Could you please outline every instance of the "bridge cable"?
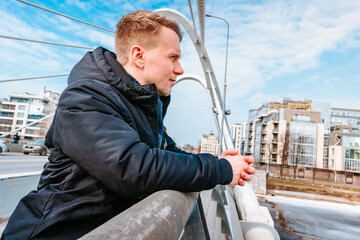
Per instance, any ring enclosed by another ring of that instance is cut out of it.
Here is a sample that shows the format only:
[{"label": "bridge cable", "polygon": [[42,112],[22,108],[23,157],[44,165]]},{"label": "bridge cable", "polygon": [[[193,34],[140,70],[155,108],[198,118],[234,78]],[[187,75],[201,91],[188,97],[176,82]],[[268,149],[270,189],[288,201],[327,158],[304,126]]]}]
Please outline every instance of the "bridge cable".
[{"label": "bridge cable", "polygon": [[189,6],[192,19],[194,29],[196,38],[196,42],[197,42],[199,41],[198,36],[196,29],[195,23],[194,16],[192,8],[191,0],[188,0],[188,2]]},{"label": "bridge cable", "polygon": [[49,78],[59,77],[68,76],[69,74],[67,73],[65,74],[60,74],[52,75],[42,76],[32,77],[24,78],[10,79],[0,80],[0,83],[9,82],[17,81],[30,80],[38,79]]},{"label": "bridge cable", "polygon": [[205,57],[205,1],[203,0],[197,0],[198,15],[200,30],[201,39],[202,47],[202,57]]},{"label": "bridge cable", "polygon": [[10,36],[0,35],[0,38],[3,38],[15,40],[25,41],[39,43],[53,45],[69,47],[85,49],[89,50],[93,50],[96,48],[80,46],[66,44],[58,43],[43,41],[27,39],[23,38],[15,37]]},{"label": "bridge cable", "polygon": [[58,12],[54,11],[50,9],[45,8],[35,4],[31,3],[27,1],[21,0],[15,0],[29,5],[30,5],[34,7],[39,8],[46,11],[68,18],[78,22],[86,24],[96,28],[103,29],[101,30],[107,31],[113,33],[114,33],[114,31],[98,26],[75,18]]}]

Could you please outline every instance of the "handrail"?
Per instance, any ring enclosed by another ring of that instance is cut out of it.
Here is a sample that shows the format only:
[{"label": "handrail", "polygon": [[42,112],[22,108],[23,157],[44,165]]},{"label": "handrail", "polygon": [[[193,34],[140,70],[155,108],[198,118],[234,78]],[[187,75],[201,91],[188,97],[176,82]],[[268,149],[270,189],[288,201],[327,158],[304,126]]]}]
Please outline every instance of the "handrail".
[{"label": "handrail", "polygon": [[134,205],[130,208],[111,219],[107,222],[80,238],[81,240],[116,239],[171,239],[178,240],[183,233],[183,230],[193,210],[198,194],[196,193],[184,193],[171,190],[164,190],[155,193],[149,196],[140,202]]},{"label": "handrail", "polygon": [[[239,220],[233,197],[235,196],[230,195],[229,187],[218,185],[213,189],[201,192],[201,194],[195,193],[184,193],[171,190],[165,190],[154,193],[85,235],[79,240],[118,239],[172,239],[176,240],[181,239],[207,240],[214,239],[255,240],[259,239],[274,240],[280,239],[278,234],[274,228],[270,214],[265,207],[259,207],[256,199],[252,199],[251,195],[244,195],[239,191],[242,187],[235,187],[235,193],[236,201],[248,201],[244,208],[240,209],[243,204],[237,204],[238,210],[243,218]],[[249,205],[258,205],[255,208]]]}]

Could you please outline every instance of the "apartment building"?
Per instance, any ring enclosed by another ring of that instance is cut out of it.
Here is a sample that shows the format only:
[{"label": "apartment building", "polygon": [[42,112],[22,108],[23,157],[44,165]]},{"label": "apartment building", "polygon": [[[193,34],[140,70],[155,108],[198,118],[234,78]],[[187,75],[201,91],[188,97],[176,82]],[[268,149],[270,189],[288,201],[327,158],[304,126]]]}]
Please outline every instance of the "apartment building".
[{"label": "apartment building", "polygon": [[356,172],[360,172],[360,110],[341,108],[331,108],[331,127],[329,137],[329,159],[328,168],[337,171]]},{"label": "apartment building", "polygon": [[309,167],[326,169],[338,171],[360,172],[360,110],[340,108],[331,108],[330,103],[313,102],[309,100],[301,101],[294,101],[290,99],[284,99],[282,103],[272,102],[263,105],[257,109],[253,109],[249,111],[249,115],[248,128],[245,141],[245,153],[254,157],[256,161],[263,164],[267,163]]},{"label": "apartment building", "polygon": [[202,137],[200,149],[200,153],[209,153],[215,156],[218,156],[219,154],[219,138],[215,136],[211,131],[210,134],[206,135],[204,134]]},{"label": "apartment building", "polygon": [[[45,85],[38,95],[26,93],[19,94],[15,93],[9,95],[10,99],[3,99],[1,104],[0,113],[0,135],[14,130],[20,127],[31,123],[55,112],[60,94],[45,90]],[[48,119],[30,126],[20,131],[19,134],[22,139],[33,139],[44,138],[53,118],[48,118]]]},{"label": "apartment building", "polygon": [[332,126],[339,125],[359,126],[360,126],[360,110],[351,109],[341,108],[331,108],[331,110],[330,121]]},{"label": "apartment building", "polygon": [[[321,123],[321,113],[311,111],[311,101],[307,100],[303,101],[294,101],[290,99],[284,99],[282,103],[276,102],[267,103],[256,109],[249,110],[248,131],[246,135],[245,146],[245,150],[246,154],[251,155],[260,163],[268,163],[295,165],[311,167],[322,167],[324,135],[324,123]],[[316,159],[321,159],[320,163]]]}]

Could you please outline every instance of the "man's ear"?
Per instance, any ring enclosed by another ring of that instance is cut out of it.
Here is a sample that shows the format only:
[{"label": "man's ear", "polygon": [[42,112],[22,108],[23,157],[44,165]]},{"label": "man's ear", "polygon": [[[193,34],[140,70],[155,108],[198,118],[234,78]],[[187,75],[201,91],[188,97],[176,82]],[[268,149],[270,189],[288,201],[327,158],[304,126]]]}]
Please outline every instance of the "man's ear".
[{"label": "man's ear", "polygon": [[142,68],[144,67],[144,50],[141,46],[137,45],[133,45],[131,48],[131,59],[137,67]]}]

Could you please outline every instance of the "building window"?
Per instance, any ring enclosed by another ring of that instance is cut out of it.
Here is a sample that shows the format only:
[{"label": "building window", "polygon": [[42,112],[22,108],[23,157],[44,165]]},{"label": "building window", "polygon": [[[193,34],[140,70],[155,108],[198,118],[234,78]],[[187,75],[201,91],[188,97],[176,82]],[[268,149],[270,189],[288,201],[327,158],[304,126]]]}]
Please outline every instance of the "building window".
[{"label": "building window", "polygon": [[17,116],[23,118],[24,117],[24,113],[18,113]]},{"label": "building window", "polygon": [[23,124],[23,120],[18,120],[17,119],[16,124],[21,125]]},{"label": "building window", "polygon": [[24,102],[24,103],[28,102],[28,99],[24,98],[18,98],[10,97],[10,102]]},{"label": "building window", "polygon": [[0,124],[12,125],[13,121],[12,119],[0,119]]},{"label": "building window", "polygon": [[14,117],[14,113],[12,112],[0,112],[0,116],[3,117],[7,117],[11,118]]},{"label": "building window", "polygon": [[294,119],[295,121],[310,122],[311,119],[310,116],[304,115],[294,115]]},{"label": "building window", "polygon": [[2,109],[11,110],[15,110],[15,106],[17,105],[4,104],[2,107]]},{"label": "building window", "polygon": [[27,134],[34,134],[34,130],[30,129],[26,129],[25,132]]},{"label": "building window", "polygon": [[28,117],[28,119],[34,119],[35,120],[43,118],[43,115],[35,114],[29,114]]},{"label": "building window", "polygon": [[19,105],[19,110],[25,110],[26,106],[24,105]]},{"label": "building window", "polygon": [[323,168],[328,168],[328,159],[323,159]]}]

